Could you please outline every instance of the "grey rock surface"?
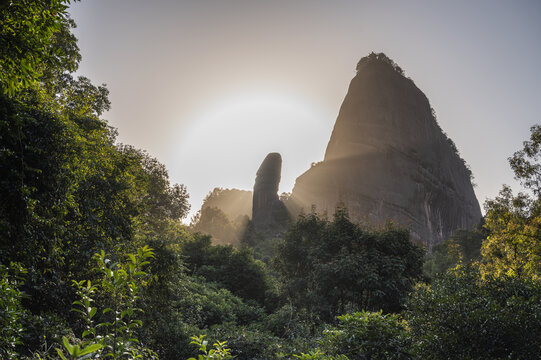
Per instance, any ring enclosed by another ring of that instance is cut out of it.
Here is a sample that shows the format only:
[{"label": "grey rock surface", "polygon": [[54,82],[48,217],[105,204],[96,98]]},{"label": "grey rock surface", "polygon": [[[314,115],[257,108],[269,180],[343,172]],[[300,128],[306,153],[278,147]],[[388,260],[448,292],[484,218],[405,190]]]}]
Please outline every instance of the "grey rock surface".
[{"label": "grey rock surface", "polygon": [[256,176],[253,193],[252,214],[252,219],[253,223],[256,228],[265,228],[273,225],[273,215],[277,208],[282,206],[281,202],[279,199],[278,192],[281,174],[282,159],[280,153],[269,153],[264,160],[257,171]]},{"label": "grey rock surface", "polygon": [[348,209],[352,219],[378,226],[390,221],[409,228],[413,240],[430,248],[448,238],[455,230],[473,228],[481,218],[481,211],[471,183],[471,172],[459,155],[453,142],[446,136],[438,125],[428,100],[411,79],[404,77],[401,69],[383,54],[372,54],[359,62],[356,75],[352,80],[336,121],[323,161],[317,164],[297,178],[291,197],[292,202],[297,210],[301,208],[308,212],[314,205],[317,212],[332,214],[338,204]]}]

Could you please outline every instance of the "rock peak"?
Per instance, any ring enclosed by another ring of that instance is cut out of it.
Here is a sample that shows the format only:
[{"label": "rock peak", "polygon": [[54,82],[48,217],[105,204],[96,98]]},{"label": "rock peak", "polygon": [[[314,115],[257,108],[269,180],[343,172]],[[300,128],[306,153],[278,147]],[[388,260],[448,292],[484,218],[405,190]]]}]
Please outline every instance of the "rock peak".
[{"label": "rock peak", "polygon": [[280,154],[276,152],[272,152],[267,155],[260,166],[256,174],[256,178],[254,186],[254,192],[257,188],[264,187],[271,187],[274,192],[277,193],[279,185],[281,178],[281,173],[282,159]]},{"label": "rock peak", "polygon": [[377,225],[390,221],[411,229],[412,238],[430,248],[446,239],[456,230],[462,228],[472,228],[481,218],[480,208],[474,193],[470,178],[471,173],[459,155],[453,142],[446,136],[438,125],[428,99],[403,72],[401,68],[385,55],[372,53],[358,62],[356,75],[352,80],[342,105],[326,150],[324,161],[319,163],[298,177],[291,198],[305,210],[315,205],[318,212],[333,213],[337,203],[343,203],[348,209],[351,217],[355,220]]},{"label": "rock peak", "polygon": [[279,153],[274,152],[267,155],[260,166],[256,174],[253,195],[252,218],[253,222],[256,227],[260,227],[268,225],[272,222],[273,207],[274,209],[280,201],[278,194],[279,185],[281,177],[281,173],[282,159]]}]

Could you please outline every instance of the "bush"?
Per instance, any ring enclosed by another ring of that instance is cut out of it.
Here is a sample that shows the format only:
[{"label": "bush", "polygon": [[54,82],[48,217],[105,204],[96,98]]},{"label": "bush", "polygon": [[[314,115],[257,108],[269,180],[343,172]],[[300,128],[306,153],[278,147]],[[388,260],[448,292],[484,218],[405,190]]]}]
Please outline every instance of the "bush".
[{"label": "bush", "polygon": [[210,237],[199,234],[195,234],[192,239],[185,241],[181,247],[181,252],[185,259],[185,264],[190,275],[203,276],[207,281],[217,283],[219,286],[227,289],[237,296],[243,299],[257,301],[260,305],[265,305],[266,294],[270,286],[264,263],[254,258],[252,250],[246,247],[239,250],[230,245],[220,245],[212,246]]},{"label": "bush", "polygon": [[266,330],[278,337],[291,340],[299,338],[311,338],[314,333],[320,322],[318,317],[314,314],[310,313],[303,309],[299,310],[289,304],[282,307],[275,312],[267,316],[264,326]]},{"label": "bush", "polygon": [[[104,250],[94,256],[97,263],[95,270],[101,272],[102,280],[99,286],[93,285],[90,280],[73,281],[79,300],[74,301],[72,311],[79,313],[85,325],[79,341],[74,344],[66,337],[62,337],[64,349],[57,348],[58,356],[62,359],[85,359],[91,357],[111,357],[112,359],[133,358],[157,359],[155,353],[141,344],[136,337],[135,330],[142,326],[142,321],[137,317],[144,311],[136,306],[141,292],[146,283],[147,273],[142,270],[144,266],[149,264],[150,258],[155,257],[151,249],[145,246],[137,250],[137,254],[126,254],[129,260],[123,263],[114,263],[107,259]],[[94,297],[99,290],[106,295],[110,306],[98,311],[98,307],[94,306]],[[67,351],[68,357],[64,356]]]},{"label": "bush", "polygon": [[[226,347],[226,342],[222,342],[218,341],[213,344],[215,348],[207,350],[208,341],[204,340],[205,335],[201,335],[198,337],[191,337],[192,340],[190,344],[193,344],[199,346],[199,351],[198,360],[212,360],[210,359],[221,360],[231,359],[233,358],[230,353],[230,349]],[[196,360],[194,357],[187,360]]]},{"label": "bush", "polygon": [[406,317],[414,342],[414,351],[419,358],[432,359],[533,359],[538,357],[541,346],[541,283],[529,280],[506,277],[497,278],[489,277],[483,280],[477,267],[470,266],[455,269],[435,280],[432,286],[419,285],[407,303]]},{"label": "bush", "polygon": [[324,331],[322,340],[320,340],[320,349],[326,354],[334,356],[340,356],[345,355],[349,359],[371,359],[375,360],[382,359],[411,359],[411,341],[409,338],[405,322],[400,319],[399,315],[391,314],[384,315],[380,312],[360,312],[339,316],[338,319],[342,322],[337,326]]},{"label": "bush", "polygon": [[23,275],[27,272],[21,266],[15,263],[10,263],[9,268],[0,264],[0,358],[15,358],[17,354],[16,350],[17,346],[21,344],[21,337],[23,333],[23,320],[27,317],[27,313],[22,306],[21,301],[24,294],[18,289],[24,282]]},{"label": "bush", "polygon": [[269,333],[261,330],[260,328],[253,326],[236,326],[232,324],[226,324],[213,327],[209,332],[210,337],[214,339],[219,339],[225,341],[231,350],[231,354],[238,360],[268,360],[275,359],[275,353],[280,350],[280,340]]}]

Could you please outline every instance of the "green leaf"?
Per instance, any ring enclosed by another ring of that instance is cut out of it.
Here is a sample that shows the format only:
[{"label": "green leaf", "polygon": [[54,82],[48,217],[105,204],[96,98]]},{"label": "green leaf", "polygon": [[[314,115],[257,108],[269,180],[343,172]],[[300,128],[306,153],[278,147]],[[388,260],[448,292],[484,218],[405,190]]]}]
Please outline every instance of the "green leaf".
[{"label": "green leaf", "polygon": [[74,347],[69,343],[68,339],[64,336],[62,338],[63,343],[65,347],[68,351],[68,353],[72,354],[73,350]]},{"label": "green leaf", "polygon": [[103,347],[103,345],[101,344],[92,344],[84,348],[79,352],[79,356],[81,356],[95,352]]},{"label": "green leaf", "polygon": [[83,315],[87,315],[84,313],[85,312],[79,309],[73,308],[69,311],[77,312]]},{"label": "green leaf", "polygon": [[68,360],[60,349],[57,348],[55,349],[62,360]]}]

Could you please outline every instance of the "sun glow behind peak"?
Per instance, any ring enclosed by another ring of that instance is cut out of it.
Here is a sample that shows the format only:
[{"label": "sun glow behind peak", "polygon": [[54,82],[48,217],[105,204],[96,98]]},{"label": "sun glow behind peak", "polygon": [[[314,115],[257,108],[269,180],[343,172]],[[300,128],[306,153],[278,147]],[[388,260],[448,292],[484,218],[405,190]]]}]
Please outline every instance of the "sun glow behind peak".
[{"label": "sun glow behind peak", "polygon": [[324,112],[316,105],[299,96],[276,91],[239,91],[234,95],[226,95],[210,103],[190,120],[190,125],[185,127],[178,136],[178,140],[175,152],[177,157],[168,161],[172,178],[183,178],[191,196],[192,214],[199,209],[204,196],[215,187],[234,188],[252,190],[257,169],[265,157],[270,152],[280,152],[283,158],[282,177],[280,192],[288,192],[292,190],[296,178],[309,168],[312,162],[321,160],[335,119]]}]

